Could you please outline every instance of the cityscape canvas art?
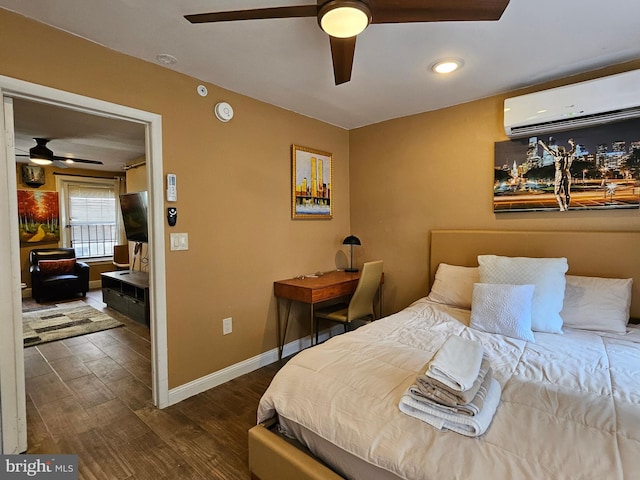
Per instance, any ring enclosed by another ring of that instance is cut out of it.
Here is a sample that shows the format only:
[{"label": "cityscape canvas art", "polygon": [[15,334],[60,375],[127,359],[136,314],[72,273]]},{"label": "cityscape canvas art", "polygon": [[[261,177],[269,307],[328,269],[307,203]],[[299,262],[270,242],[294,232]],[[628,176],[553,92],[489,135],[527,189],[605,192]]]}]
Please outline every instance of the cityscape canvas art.
[{"label": "cityscape canvas art", "polygon": [[293,144],[292,149],[292,219],[331,219],[333,215],[332,196],[332,154],[330,153],[299,146]]},{"label": "cityscape canvas art", "polygon": [[640,118],[621,122],[495,143],[494,188],[494,212],[551,211],[563,211],[606,209],[640,208]]}]

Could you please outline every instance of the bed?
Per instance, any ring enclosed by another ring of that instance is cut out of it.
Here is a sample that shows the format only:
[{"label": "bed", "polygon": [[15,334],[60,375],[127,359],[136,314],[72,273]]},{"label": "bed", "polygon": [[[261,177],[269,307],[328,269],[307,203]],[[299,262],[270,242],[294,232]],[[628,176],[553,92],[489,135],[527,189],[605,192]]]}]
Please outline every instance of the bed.
[{"label": "bed", "polygon": [[[453,478],[566,479],[587,478],[610,479],[640,478],[640,327],[631,324],[620,327],[620,312],[640,319],[640,261],[638,232],[547,232],[445,231],[431,231],[430,248],[432,291],[404,310],[297,354],[276,376],[258,406],[258,425],[249,431],[250,468],[254,479],[430,479]],[[465,282],[478,283],[464,267],[478,267],[478,254],[486,262],[512,257],[565,258],[568,265],[566,289],[584,287],[597,302],[576,302],[576,312],[563,308],[567,315],[581,313],[558,333],[535,331],[533,341],[478,329],[478,302],[473,290],[473,308],[469,309],[469,293],[460,286]],[[441,431],[399,410],[399,400],[450,336],[458,336],[480,344],[490,361],[495,379],[500,385],[500,402],[484,434],[471,437],[447,430]],[[440,265],[456,266],[455,274],[444,277]],[[607,279],[632,279],[610,287]],[[615,297],[624,283],[625,298]],[[587,317],[595,324],[581,324]],[[611,322],[613,331],[604,331]],[[598,311],[606,306],[606,316]]]}]

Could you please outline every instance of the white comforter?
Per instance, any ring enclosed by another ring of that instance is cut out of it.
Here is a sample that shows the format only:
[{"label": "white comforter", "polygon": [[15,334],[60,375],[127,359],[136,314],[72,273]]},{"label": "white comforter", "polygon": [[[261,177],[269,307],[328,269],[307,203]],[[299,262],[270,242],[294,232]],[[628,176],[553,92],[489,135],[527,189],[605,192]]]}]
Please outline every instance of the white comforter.
[{"label": "white comforter", "polygon": [[[350,453],[402,478],[421,479],[640,479],[640,328],[632,334],[603,336],[585,331],[565,329],[565,335],[536,333],[536,344],[467,328],[470,313],[420,300],[405,310],[298,354],[279,372],[261,400],[258,411],[258,422],[265,421],[277,414],[299,424]],[[451,333],[476,340],[484,345],[503,390],[500,405],[486,434],[479,438],[467,438],[452,432],[439,432],[421,421],[401,413],[398,407],[400,397],[444,341]]]}]

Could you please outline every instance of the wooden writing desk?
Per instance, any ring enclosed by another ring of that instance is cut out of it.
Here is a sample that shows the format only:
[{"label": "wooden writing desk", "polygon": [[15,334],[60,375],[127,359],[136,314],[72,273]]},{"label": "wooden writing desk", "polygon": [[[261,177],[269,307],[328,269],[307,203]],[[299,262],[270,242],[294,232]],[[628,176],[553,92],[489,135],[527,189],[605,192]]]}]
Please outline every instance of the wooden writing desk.
[{"label": "wooden writing desk", "polygon": [[[311,345],[313,345],[314,320],[314,304],[350,295],[354,293],[360,277],[360,272],[330,271],[315,278],[311,277],[295,278],[274,282],[274,294],[276,298],[277,312],[277,327],[279,358],[281,358],[287,332],[292,301],[296,301],[310,305],[310,319],[311,323],[310,336]],[[280,303],[279,299],[285,299],[285,323],[283,333],[281,328]],[[380,311],[382,311],[382,296],[380,292]],[[382,285],[384,277],[381,277]]]}]

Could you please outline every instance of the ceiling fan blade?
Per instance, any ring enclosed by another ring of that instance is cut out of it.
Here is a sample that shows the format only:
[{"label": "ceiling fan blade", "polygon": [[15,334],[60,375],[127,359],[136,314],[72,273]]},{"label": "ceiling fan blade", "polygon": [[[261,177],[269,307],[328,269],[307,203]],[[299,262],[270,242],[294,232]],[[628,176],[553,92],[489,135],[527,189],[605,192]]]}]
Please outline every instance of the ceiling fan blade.
[{"label": "ceiling fan blade", "polygon": [[355,51],[356,36],[348,38],[342,38],[330,37],[330,42],[334,73],[335,84],[339,85],[350,81]]},{"label": "ceiling fan blade", "polygon": [[187,15],[183,16],[191,23],[199,23],[220,22],[240,20],[283,18],[308,17],[313,17],[317,16],[317,5],[303,5],[301,6],[294,6],[266,8],[220,12]]},{"label": "ceiling fan blade", "polygon": [[452,21],[481,21],[498,20],[502,15],[510,0],[433,0],[429,1],[419,0],[369,0],[372,17],[371,24]]},{"label": "ceiling fan blade", "polygon": [[70,165],[65,162],[56,160],[54,160],[53,163],[56,167],[64,169],[69,168]]},{"label": "ceiling fan blade", "polygon": [[64,162],[66,163],[67,160],[71,160],[74,163],[83,163],[90,164],[101,165],[104,163],[101,161],[91,160],[71,157],[57,156],[54,155],[52,158],[53,161]]}]

